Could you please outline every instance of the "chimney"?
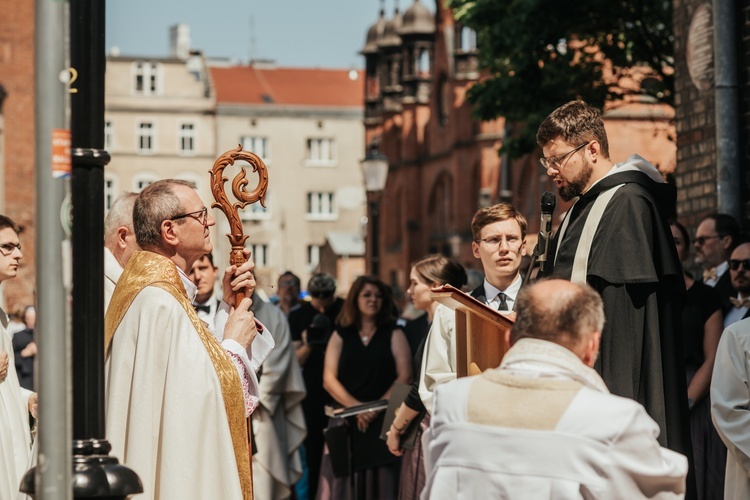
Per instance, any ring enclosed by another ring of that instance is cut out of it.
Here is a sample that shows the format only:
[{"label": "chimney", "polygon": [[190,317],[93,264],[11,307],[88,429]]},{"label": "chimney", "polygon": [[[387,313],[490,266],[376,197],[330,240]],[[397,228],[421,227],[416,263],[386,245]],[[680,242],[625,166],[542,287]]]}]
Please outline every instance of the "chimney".
[{"label": "chimney", "polygon": [[190,51],[190,30],[188,25],[184,24],[177,24],[170,27],[170,52],[171,56],[183,60],[189,59]]}]

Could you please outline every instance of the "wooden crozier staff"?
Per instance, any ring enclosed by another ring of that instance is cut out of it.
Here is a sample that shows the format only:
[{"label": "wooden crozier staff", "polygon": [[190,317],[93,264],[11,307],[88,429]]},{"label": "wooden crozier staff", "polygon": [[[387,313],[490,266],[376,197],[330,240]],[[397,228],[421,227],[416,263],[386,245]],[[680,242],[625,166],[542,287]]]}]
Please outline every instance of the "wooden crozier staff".
[{"label": "wooden crozier staff", "polygon": [[[266,166],[259,156],[251,152],[242,150],[242,146],[238,145],[236,149],[227,151],[218,158],[210,171],[211,189],[215,201],[211,208],[218,208],[226,215],[230,228],[230,232],[227,236],[232,246],[229,259],[230,265],[240,266],[247,261],[243,252],[245,242],[249,236],[244,234],[242,223],[238,211],[249,204],[259,201],[265,208],[265,196],[268,185],[268,175]],[[224,169],[229,165],[233,165],[236,160],[244,160],[250,164],[259,177],[258,186],[249,193],[245,190],[248,183],[245,166],[240,166],[241,170],[232,181],[232,194],[239,202],[231,203],[224,190],[224,183],[229,179],[223,176]],[[250,461],[251,486],[252,479],[252,421],[249,417],[247,422],[248,436],[248,445]],[[235,308],[244,299],[245,295],[244,291],[237,291],[235,295]],[[262,325],[256,320],[257,329],[262,332]]]}]

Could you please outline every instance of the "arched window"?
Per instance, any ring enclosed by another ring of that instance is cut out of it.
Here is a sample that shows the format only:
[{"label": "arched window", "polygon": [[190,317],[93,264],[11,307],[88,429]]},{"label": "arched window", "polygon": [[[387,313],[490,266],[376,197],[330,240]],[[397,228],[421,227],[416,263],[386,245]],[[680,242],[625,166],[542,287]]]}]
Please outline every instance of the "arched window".
[{"label": "arched window", "polygon": [[442,252],[442,243],[445,243],[453,227],[453,180],[449,173],[443,173],[437,179],[433,187],[430,198],[430,212],[432,215],[430,222],[431,226],[430,231],[430,240],[438,244],[437,246]]}]

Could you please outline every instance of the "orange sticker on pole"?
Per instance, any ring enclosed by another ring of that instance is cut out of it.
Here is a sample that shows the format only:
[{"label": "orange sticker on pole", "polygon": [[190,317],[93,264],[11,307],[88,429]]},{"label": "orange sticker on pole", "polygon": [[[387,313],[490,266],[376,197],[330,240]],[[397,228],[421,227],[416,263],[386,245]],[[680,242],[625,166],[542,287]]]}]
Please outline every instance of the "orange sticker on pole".
[{"label": "orange sticker on pole", "polygon": [[52,129],[52,154],[51,165],[53,178],[60,178],[70,176],[71,172],[71,131],[64,129]]}]

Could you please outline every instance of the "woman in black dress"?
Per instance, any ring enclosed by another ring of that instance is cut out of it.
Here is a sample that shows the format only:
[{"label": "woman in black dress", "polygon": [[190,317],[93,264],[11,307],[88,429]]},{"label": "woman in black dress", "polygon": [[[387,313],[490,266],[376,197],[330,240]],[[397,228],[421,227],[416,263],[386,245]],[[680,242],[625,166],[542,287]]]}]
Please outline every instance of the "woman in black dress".
[{"label": "woman in black dress", "polygon": [[[370,276],[362,276],[353,283],[337,321],[337,331],[333,332],[326,348],[323,377],[323,386],[336,402],[346,408],[367,402],[388,399],[394,382],[409,383],[411,379],[411,355],[404,332],[396,327],[393,302],[389,288],[377,278]],[[394,461],[360,471],[354,473],[355,489],[364,492],[362,499],[391,499],[397,497],[399,462]],[[327,448],[324,453],[317,498],[343,500],[350,498],[352,477],[334,477]],[[383,416],[382,411],[361,413],[347,425],[357,426],[349,431],[379,434]],[[332,419],[329,427],[348,424],[343,419]],[[374,446],[386,447],[385,442],[375,439]]]},{"label": "woman in black dress", "polygon": [[[390,451],[397,456],[403,455],[399,493],[399,500],[418,500],[426,482],[421,441],[421,434],[429,425],[429,417],[418,393],[419,380],[418,376],[422,362],[425,342],[438,303],[431,298],[431,289],[440,286],[448,284],[460,289],[467,281],[467,275],[463,267],[455,261],[434,253],[413,264],[410,273],[410,284],[407,293],[416,309],[425,311],[425,314],[407,323],[405,330],[410,346],[414,346],[415,354],[413,363],[414,379],[409,395],[399,408],[389,431],[387,443]],[[412,451],[401,447],[401,437],[411,425],[420,425]]]},{"label": "woman in black dress", "polygon": [[[699,500],[719,499],[723,498],[726,449],[715,430],[711,420],[709,391],[716,351],[723,328],[723,317],[720,297],[713,288],[695,280],[684,271],[685,284],[687,289],[683,311],[683,340],[690,412],[690,423],[698,496]],[[689,236],[683,225],[673,221],[670,225],[681,263],[688,259],[690,244]]]}]

